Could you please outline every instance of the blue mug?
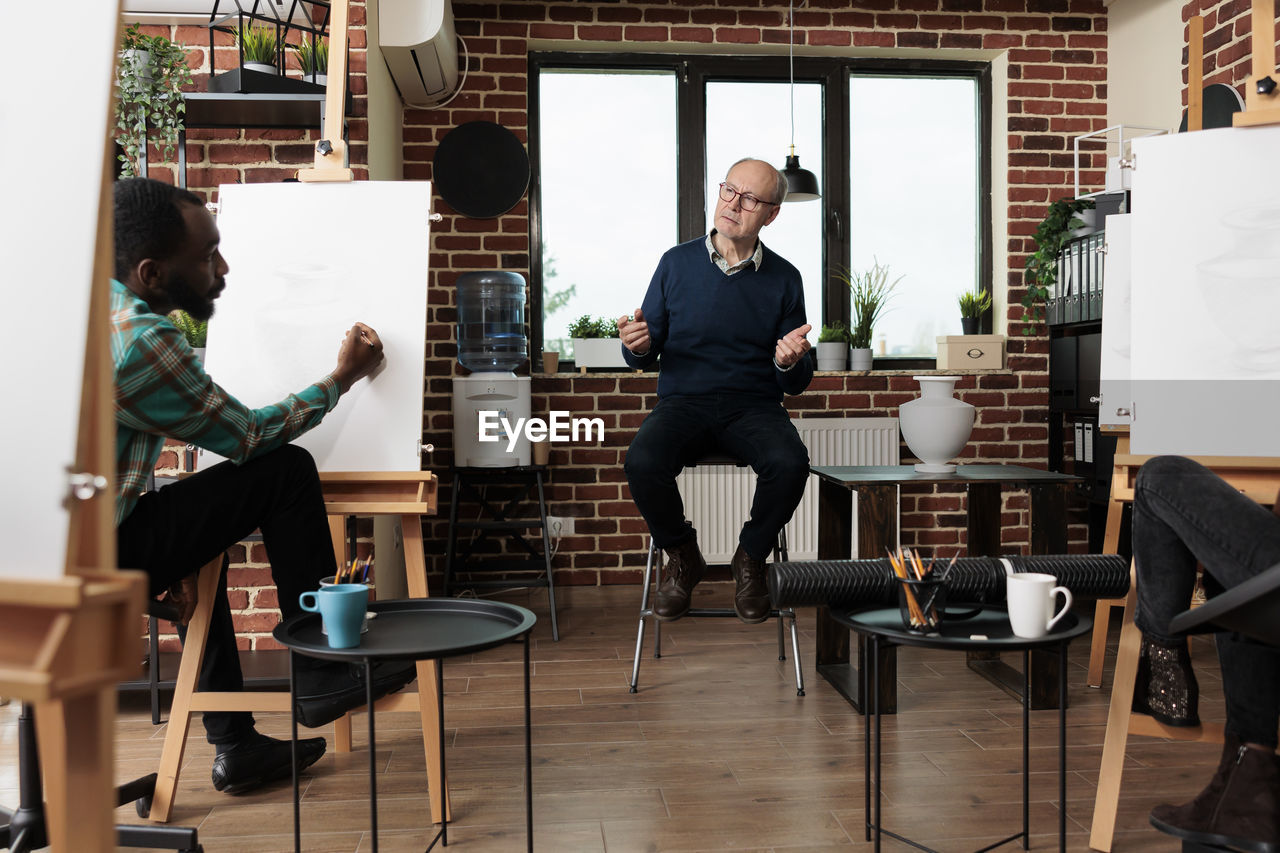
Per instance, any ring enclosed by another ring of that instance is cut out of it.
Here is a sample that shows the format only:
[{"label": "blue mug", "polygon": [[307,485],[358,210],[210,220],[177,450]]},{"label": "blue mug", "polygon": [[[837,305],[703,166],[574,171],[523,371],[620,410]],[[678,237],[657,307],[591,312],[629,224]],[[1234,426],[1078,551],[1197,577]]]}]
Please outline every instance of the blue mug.
[{"label": "blue mug", "polygon": [[304,611],[320,613],[327,636],[328,644],[331,648],[351,648],[359,645],[361,630],[368,601],[368,587],[362,584],[337,584],[314,591],[303,592],[299,597],[299,605]]}]

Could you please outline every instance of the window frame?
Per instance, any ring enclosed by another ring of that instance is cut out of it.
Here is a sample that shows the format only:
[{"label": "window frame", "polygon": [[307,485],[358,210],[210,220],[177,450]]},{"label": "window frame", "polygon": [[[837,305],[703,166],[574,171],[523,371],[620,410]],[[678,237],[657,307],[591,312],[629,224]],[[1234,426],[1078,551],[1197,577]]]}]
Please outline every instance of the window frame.
[{"label": "window frame", "polygon": [[[542,352],[542,255],[540,121],[539,83],[542,70],[656,70],[673,72],[676,82],[678,243],[705,234],[705,190],[707,179],[705,105],[706,83],[719,81],[788,82],[791,78],[787,56],[531,51],[528,56],[528,143],[531,165],[529,201],[531,352]],[[822,264],[825,269],[850,266],[852,245],[845,233],[851,218],[850,177],[849,93],[851,76],[886,76],[955,77],[975,80],[978,97],[978,285],[981,292],[992,293],[994,275],[991,220],[992,71],[988,61],[827,57],[795,57],[794,81],[823,84],[823,196],[824,226],[822,237]],[[826,281],[818,316],[809,306],[810,321],[817,329],[830,318],[850,322],[849,290]],[[897,369],[932,369],[937,363],[932,357],[876,357],[875,367]],[[994,323],[990,308],[981,318],[980,329],[989,334]],[[923,109],[928,105],[906,105],[907,109]],[[820,153],[801,151],[802,158]]]}]

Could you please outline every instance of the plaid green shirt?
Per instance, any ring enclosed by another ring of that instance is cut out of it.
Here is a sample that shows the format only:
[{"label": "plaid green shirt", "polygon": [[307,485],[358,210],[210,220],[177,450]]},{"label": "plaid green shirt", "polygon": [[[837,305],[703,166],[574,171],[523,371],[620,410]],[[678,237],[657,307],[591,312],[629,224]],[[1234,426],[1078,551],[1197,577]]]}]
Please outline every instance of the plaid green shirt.
[{"label": "plaid green shirt", "polygon": [[118,526],[132,510],[158,460],[167,436],[210,450],[239,463],[283,445],[320,423],[339,401],[339,387],[332,375],[277,403],[251,410],[211,380],[180,330],[117,280],[111,281],[111,354],[114,367],[114,403],[116,423],[116,460],[118,483],[114,516]]}]

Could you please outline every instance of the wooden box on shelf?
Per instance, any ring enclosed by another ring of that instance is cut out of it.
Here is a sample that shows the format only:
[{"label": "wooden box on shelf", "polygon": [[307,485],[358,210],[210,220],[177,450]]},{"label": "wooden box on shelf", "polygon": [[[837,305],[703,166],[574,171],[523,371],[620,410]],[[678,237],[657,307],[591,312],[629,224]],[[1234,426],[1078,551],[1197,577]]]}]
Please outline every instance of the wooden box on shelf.
[{"label": "wooden box on shelf", "polygon": [[937,337],[937,369],[942,370],[973,369],[1002,369],[1004,365],[1004,351],[1005,337],[1001,335],[951,335]]}]

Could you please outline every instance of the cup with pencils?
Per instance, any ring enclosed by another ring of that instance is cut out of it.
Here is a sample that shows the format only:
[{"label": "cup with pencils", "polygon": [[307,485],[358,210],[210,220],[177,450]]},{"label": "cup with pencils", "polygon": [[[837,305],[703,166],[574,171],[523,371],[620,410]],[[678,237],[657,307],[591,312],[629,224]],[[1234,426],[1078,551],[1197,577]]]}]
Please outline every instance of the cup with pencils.
[{"label": "cup with pencils", "polygon": [[946,577],[955,562],[955,558],[943,569],[936,571],[933,560],[926,566],[918,553],[911,550],[899,548],[897,552],[889,552],[889,559],[898,580],[898,596],[900,613],[904,627],[913,632],[924,633],[937,633],[943,617],[947,594]]},{"label": "cup with pencils", "polygon": [[[372,556],[367,558],[354,560],[345,566],[340,566],[336,575],[322,578],[320,582],[321,588],[332,586],[338,584],[363,584],[369,588],[369,600],[373,602],[375,589],[372,579]],[[367,633],[369,619],[373,614],[367,611],[361,626],[361,633]],[[322,633],[326,633],[322,625]]]}]

